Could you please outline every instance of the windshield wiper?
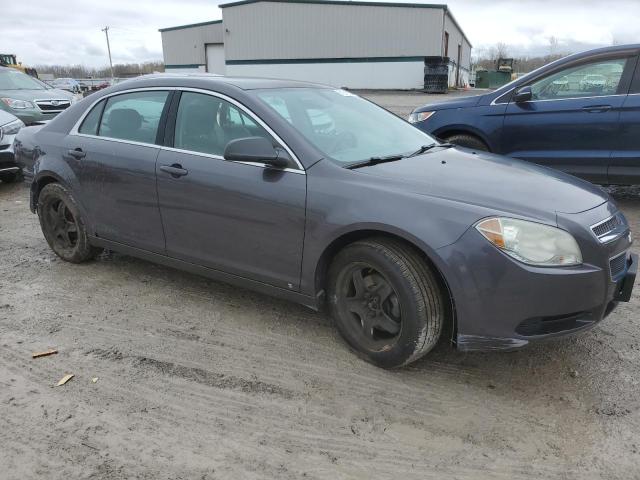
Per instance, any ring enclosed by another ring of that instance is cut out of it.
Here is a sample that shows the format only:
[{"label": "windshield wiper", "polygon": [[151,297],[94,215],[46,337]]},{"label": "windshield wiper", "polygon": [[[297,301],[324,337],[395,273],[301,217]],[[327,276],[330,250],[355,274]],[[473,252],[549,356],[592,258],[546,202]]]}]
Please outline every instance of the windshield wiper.
[{"label": "windshield wiper", "polygon": [[401,154],[395,154],[397,155],[392,155],[381,157],[372,157],[366,160],[349,164],[344,167],[348,169],[353,169],[362,167],[367,166],[378,165],[376,164],[391,162],[403,159],[405,156]]},{"label": "windshield wiper", "polygon": [[348,169],[353,169],[366,166],[370,166],[382,163],[390,162],[413,157],[424,153],[436,147],[450,148],[456,146],[449,143],[436,143],[422,146],[416,151],[407,155],[402,154],[398,154],[381,157],[372,157],[367,160],[353,163],[345,166]]},{"label": "windshield wiper", "polygon": [[427,152],[428,151],[434,148],[438,147],[449,148],[454,147],[454,145],[449,143],[438,143],[437,142],[430,144],[421,146],[419,149],[412,153],[406,156],[406,158],[409,158],[417,156]]}]

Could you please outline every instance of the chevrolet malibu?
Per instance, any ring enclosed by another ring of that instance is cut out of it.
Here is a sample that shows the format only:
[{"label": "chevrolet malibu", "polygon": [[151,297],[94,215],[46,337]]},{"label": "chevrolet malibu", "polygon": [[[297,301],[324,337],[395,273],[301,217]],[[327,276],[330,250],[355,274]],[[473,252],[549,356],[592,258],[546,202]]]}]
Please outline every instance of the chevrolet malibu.
[{"label": "chevrolet malibu", "polygon": [[47,125],[22,128],[15,142],[16,155],[31,183],[31,211],[37,212],[46,242],[59,257],[74,264],[90,260],[105,248],[221,280],[320,309],[326,306],[341,334],[354,351],[375,364],[387,368],[405,365],[428,353],[443,336],[462,350],[509,350],[539,340],[588,329],[606,317],[620,301],[629,301],[637,267],[637,256],[630,253],[631,236],[626,219],[606,193],[588,183],[562,173],[513,159],[442,144],[403,120],[350,92],[325,86],[288,81],[216,77],[201,75],[146,76],[99,92],[72,106]]}]

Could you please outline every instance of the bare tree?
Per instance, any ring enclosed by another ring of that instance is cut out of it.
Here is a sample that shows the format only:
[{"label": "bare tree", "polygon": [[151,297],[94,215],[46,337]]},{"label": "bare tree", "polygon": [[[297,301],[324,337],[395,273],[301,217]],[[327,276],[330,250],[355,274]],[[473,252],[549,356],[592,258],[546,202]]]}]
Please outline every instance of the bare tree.
[{"label": "bare tree", "polygon": [[[82,78],[107,78],[111,76],[111,71],[108,66],[100,68],[92,68],[81,65],[35,65],[36,70],[40,73],[48,74],[52,74],[57,78],[61,77]],[[113,68],[115,77],[132,77],[145,74],[164,71],[164,62],[146,62],[144,63],[114,64]]]},{"label": "bare tree", "polygon": [[508,47],[505,43],[501,42],[498,42],[495,47],[496,51],[496,56],[495,60],[497,60],[501,58],[507,58],[508,56]]},{"label": "bare tree", "polygon": [[[537,56],[514,56],[514,70],[519,73],[527,73],[568,54],[559,51],[559,40],[555,37],[549,37],[549,54]],[[491,46],[478,49],[478,54],[474,61],[474,63],[477,69],[495,70],[497,67],[497,62],[498,58],[508,58],[510,47],[502,42]]]}]

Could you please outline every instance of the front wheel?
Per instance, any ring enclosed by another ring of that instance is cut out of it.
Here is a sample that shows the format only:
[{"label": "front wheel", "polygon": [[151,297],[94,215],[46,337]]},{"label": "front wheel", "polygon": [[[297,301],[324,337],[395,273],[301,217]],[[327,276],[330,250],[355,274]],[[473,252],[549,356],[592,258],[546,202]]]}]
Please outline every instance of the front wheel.
[{"label": "front wheel", "polygon": [[56,183],[46,185],[41,191],[38,197],[37,211],[42,231],[50,247],[63,260],[74,263],[80,263],[92,259],[100,253],[102,249],[90,245],[85,225],[78,208],[70,192],[63,185]]},{"label": "front wheel", "polygon": [[392,368],[409,364],[427,353],[436,345],[441,333],[445,314],[443,293],[431,269],[413,248],[398,241],[384,238],[372,238],[353,243],[342,250],[333,261],[329,271],[328,286],[329,309],[339,331],[352,348],[368,361],[384,368]]},{"label": "front wheel", "polygon": [[489,151],[488,146],[479,138],[473,135],[467,134],[455,134],[446,138],[447,142],[470,149],[484,151]]}]

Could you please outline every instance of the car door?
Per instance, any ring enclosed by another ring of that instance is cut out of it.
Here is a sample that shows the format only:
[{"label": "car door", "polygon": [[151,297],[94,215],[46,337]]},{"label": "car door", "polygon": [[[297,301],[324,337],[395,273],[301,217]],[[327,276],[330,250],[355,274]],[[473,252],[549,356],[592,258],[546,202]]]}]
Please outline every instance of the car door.
[{"label": "car door", "polygon": [[163,221],[168,255],[173,257],[287,289],[297,289],[299,284],[305,219],[306,177],[304,169],[291,157],[291,169],[269,169],[265,164],[226,161],[222,156],[228,141],[249,136],[264,136],[280,147],[284,145],[267,126],[232,99],[221,95],[184,91],[173,102],[164,143],[169,145],[160,152],[157,164],[157,180],[160,209]]},{"label": "car door", "polygon": [[612,184],[640,184],[640,68],[636,59],[635,71],[628,95],[625,99],[620,114],[620,135],[612,152],[608,169],[608,182]]},{"label": "car door", "polygon": [[593,59],[570,65],[528,83],[532,93],[531,100],[520,102],[510,101],[506,109],[502,135],[503,153],[519,158],[559,169],[595,182],[606,182],[609,158],[618,141],[620,131],[619,116],[628,90],[630,74],[636,61],[632,56]]},{"label": "car door", "polygon": [[165,108],[171,93],[166,90],[144,90],[113,95],[97,103],[84,118],[78,129],[67,137],[66,147],[70,160],[81,163],[78,176],[89,217],[96,235],[102,238],[158,253],[164,253],[165,244],[157,197],[155,165],[160,148],[157,144],[158,133]]}]

